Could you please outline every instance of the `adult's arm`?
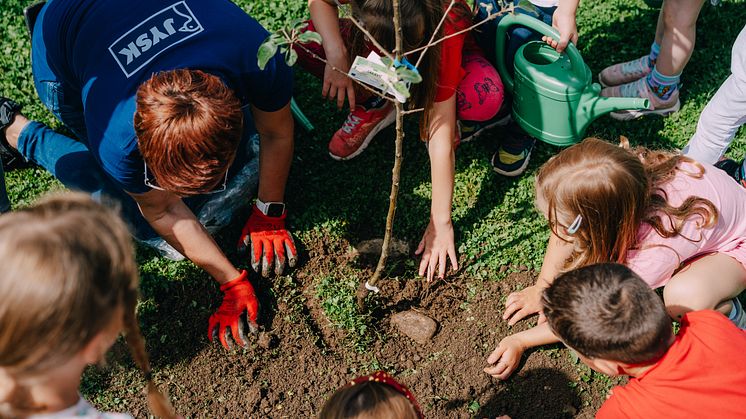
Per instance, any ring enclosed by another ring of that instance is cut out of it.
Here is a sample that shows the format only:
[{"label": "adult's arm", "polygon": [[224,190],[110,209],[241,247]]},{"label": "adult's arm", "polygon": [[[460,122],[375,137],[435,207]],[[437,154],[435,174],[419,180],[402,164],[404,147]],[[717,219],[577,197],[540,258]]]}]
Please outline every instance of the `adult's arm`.
[{"label": "adult's arm", "polygon": [[292,160],[294,145],[294,122],[289,104],[274,112],[266,112],[252,106],[252,111],[256,128],[260,138],[259,173],[259,185],[258,198],[264,202],[283,202],[285,188]]},{"label": "adult's arm", "polygon": [[142,194],[130,194],[138,204],[144,217],[157,233],[173,247],[211,275],[218,283],[224,284],[239,276],[239,272],[226,257],[213,239],[180,197],[169,192],[157,190],[152,190]]}]

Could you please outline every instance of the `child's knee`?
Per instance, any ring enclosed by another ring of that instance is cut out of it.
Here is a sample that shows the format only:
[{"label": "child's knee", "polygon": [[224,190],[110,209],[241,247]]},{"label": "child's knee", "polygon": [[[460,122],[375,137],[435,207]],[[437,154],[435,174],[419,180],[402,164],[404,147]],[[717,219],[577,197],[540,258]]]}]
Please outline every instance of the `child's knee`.
[{"label": "child's knee", "polygon": [[457,104],[458,120],[485,121],[494,117],[499,110],[504,99],[504,87],[499,75],[495,69],[483,56],[471,56],[464,59],[464,68],[467,74],[459,85],[457,93]]},{"label": "child's knee", "polygon": [[663,15],[665,27],[668,29],[673,29],[682,30],[692,29],[696,26],[696,22],[703,3],[698,0],[681,0],[677,1],[669,1],[664,3],[664,11]]},{"label": "child's knee", "polygon": [[671,317],[678,320],[687,312],[695,310],[697,309],[693,305],[694,291],[684,282],[686,281],[671,281],[664,287],[663,294],[664,303],[668,312]]}]

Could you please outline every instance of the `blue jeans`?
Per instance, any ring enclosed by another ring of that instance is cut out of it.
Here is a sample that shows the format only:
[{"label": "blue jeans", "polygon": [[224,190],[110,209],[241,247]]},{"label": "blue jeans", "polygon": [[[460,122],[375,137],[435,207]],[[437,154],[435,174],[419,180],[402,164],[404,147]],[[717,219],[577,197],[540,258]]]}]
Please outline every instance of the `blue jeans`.
[{"label": "blue jeans", "polygon": [[[129,223],[135,237],[142,240],[156,238],[157,234],[142,216],[134,199],[119,187],[102,169],[86,146],[87,134],[80,89],[62,81],[51,69],[46,58],[46,50],[41,33],[43,10],[35,27],[32,42],[32,67],[35,87],[41,101],[73,134],[78,140],[56,132],[44,124],[32,120],[22,131],[18,139],[18,150],[27,159],[45,168],[68,188],[89,193],[97,200],[107,202],[113,199],[121,209],[122,217]],[[256,133],[248,105],[244,110],[244,133],[233,164],[228,174],[229,182],[250,161],[257,157],[250,144]],[[203,204],[209,200],[212,195],[201,195],[183,199],[185,203],[196,213]]]},{"label": "blue jeans", "polygon": [[[522,26],[515,26],[508,31],[508,44],[506,50],[506,57],[496,57],[495,39],[497,26],[502,17],[502,15],[497,18],[484,24],[473,32],[478,44],[482,49],[489,61],[496,66],[497,59],[505,59],[508,70],[512,73],[514,66],[514,57],[519,47],[530,41],[536,40],[540,40],[542,36],[534,31]],[[550,26],[552,23],[552,17],[557,7],[542,7],[534,6],[536,10],[531,11],[516,7],[516,13],[525,14],[537,18]],[[478,9],[475,15],[474,22],[479,22],[485,19],[488,15],[484,7],[478,6]],[[496,0],[478,0],[476,5],[483,3],[492,4],[492,8],[493,12],[501,9]],[[512,2],[517,6],[518,0]]]},{"label": "blue jeans", "polygon": [[0,162],[0,214],[10,211],[10,202],[8,197],[5,183],[3,167]]}]

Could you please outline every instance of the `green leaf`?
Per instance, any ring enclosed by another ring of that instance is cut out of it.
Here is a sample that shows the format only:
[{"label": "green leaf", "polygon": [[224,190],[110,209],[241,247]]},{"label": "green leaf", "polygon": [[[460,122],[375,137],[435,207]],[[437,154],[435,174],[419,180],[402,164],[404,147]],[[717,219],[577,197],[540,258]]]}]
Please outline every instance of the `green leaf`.
[{"label": "green leaf", "polygon": [[283,33],[279,32],[274,32],[269,37],[271,41],[278,45],[281,45],[287,43],[288,41]]},{"label": "green leaf", "polygon": [[313,42],[320,45],[322,44],[322,38],[320,34],[316,32],[310,31],[306,31],[298,36],[298,41],[302,43],[308,43]]},{"label": "green leaf", "polygon": [[307,21],[303,19],[294,19],[291,23],[290,27],[291,27],[293,31],[301,31],[307,27],[308,25]]},{"label": "green leaf", "polygon": [[298,54],[297,53],[294,49],[290,48],[285,53],[285,60],[287,64],[287,65],[292,67],[296,62],[298,58]]},{"label": "green leaf", "polygon": [[278,45],[272,41],[271,37],[268,37],[260,46],[257,52],[257,63],[260,70],[264,70],[269,60],[275,55],[277,51]]},{"label": "green leaf", "polygon": [[422,82],[422,78],[420,74],[416,71],[406,67],[401,66],[396,69],[396,73],[398,80],[410,83],[414,83],[416,84]]}]

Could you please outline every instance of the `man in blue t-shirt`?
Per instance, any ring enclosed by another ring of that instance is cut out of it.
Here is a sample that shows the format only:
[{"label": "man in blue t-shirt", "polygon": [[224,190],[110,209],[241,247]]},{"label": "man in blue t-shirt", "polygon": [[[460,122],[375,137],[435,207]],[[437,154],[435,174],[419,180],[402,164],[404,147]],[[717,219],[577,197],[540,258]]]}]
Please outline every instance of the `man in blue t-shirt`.
[{"label": "man in blue t-shirt", "polygon": [[[261,25],[228,0],[51,0],[41,10],[32,33],[32,62],[35,84],[43,104],[75,134],[76,140],[55,132],[43,124],[25,119],[16,103],[0,97],[0,144],[6,153],[19,153],[23,158],[45,167],[68,187],[117,197],[126,208],[140,208],[131,219],[136,233],[152,228],[162,239],[213,276],[225,294],[220,308],[211,316],[208,333],[211,339],[217,334],[225,347],[229,347],[228,328],[236,344],[245,344],[241,317],[246,311],[249,327],[255,330],[259,305],[245,271],[236,270],[195,216],[188,202],[204,202],[210,194],[224,190],[246,162],[245,151],[255,128],[260,140],[258,196],[240,239],[240,246],[250,246],[252,268],[267,275],[272,267],[278,273],[296,261],[296,248],[285,226],[284,191],[293,152],[293,121],[290,109],[292,73],[278,54],[261,71],[257,65],[257,50],[268,34]],[[145,228],[139,227],[137,218],[144,219]]]}]

